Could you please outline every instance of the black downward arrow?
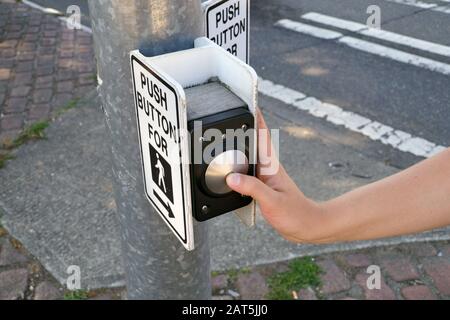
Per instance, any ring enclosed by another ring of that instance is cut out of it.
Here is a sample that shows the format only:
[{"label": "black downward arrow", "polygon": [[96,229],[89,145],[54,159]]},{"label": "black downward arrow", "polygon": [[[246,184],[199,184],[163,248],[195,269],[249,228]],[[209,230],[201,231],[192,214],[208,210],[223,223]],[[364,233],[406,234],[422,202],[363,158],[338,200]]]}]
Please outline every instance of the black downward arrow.
[{"label": "black downward arrow", "polygon": [[169,219],[170,218],[175,218],[175,217],[171,209],[171,207],[169,203],[166,204],[161,198],[155,190],[154,189],[153,193],[168,212]]}]

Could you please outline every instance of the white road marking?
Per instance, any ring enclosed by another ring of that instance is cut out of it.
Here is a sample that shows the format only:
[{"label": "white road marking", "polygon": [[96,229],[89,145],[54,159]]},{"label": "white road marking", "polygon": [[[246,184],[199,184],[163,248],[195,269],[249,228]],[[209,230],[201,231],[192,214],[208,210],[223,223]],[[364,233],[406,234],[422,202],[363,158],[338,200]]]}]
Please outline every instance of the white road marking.
[{"label": "white road marking", "polygon": [[[63,13],[55,9],[51,8],[47,8],[28,0],[22,0],[22,3],[31,7],[38,10],[42,11],[42,12],[55,15],[55,14],[60,15],[64,15]],[[80,26],[82,30],[88,33],[92,34],[92,29],[89,27],[81,24]],[[68,18],[64,16],[58,16],[57,18],[62,21],[66,23],[68,22]]]},{"label": "white road marking", "polygon": [[[438,12],[447,13],[445,14],[450,14],[450,8],[446,5],[440,5],[440,4],[424,2],[419,0],[387,0],[385,1],[412,6],[423,9],[426,9]],[[442,2],[450,2],[447,0],[439,0]]]},{"label": "white road marking", "polygon": [[401,151],[428,158],[447,148],[424,139],[380,123],[367,118],[356,113],[343,110],[341,107],[331,104],[323,102],[313,97],[309,97],[305,94],[261,78],[260,77],[258,89],[260,93],[272,98],[282,101],[300,110],[305,111],[316,117],[324,119],[336,125],[344,127],[352,131],[360,133],[371,139],[393,147]]},{"label": "white road marking", "polygon": [[[336,125],[343,126],[352,131],[358,132],[374,140],[376,140],[402,151],[411,153],[417,156],[430,157],[446,149],[448,147],[437,145],[422,138],[413,136],[407,133],[384,125],[352,112],[345,111],[340,107],[327,103],[322,102],[316,98],[308,97],[303,93],[297,91],[260,78],[258,91],[265,95],[278,100],[307,112],[316,117],[323,118]],[[325,29],[304,25],[299,29],[311,33],[310,35],[324,39],[342,39],[343,35],[337,32]],[[27,0],[22,0],[23,3],[38,10],[48,13],[49,9]],[[82,30],[92,34],[92,29],[86,26],[82,25]],[[62,21],[67,22],[67,17],[57,17]],[[299,26],[298,22],[295,26]]]},{"label": "white road marking", "polygon": [[287,19],[283,19],[278,21],[275,25],[283,27],[290,30],[309,35],[323,39],[330,40],[339,38],[343,36],[341,33],[305,24]]},{"label": "white road marking", "polygon": [[[450,75],[450,65],[434,60],[388,47],[352,37],[343,35],[337,32],[305,24],[287,19],[283,19],[278,21],[275,25],[281,27],[294,31],[318,38],[329,40],[334,40],[355,49],[383,57],[400,62],[412,65],[432,71],[441,73],[446,75]],[[326,31],[333,32],[331,33],[326,33]]]},{"label": "white road marking", "polygon": [[367,36],[402,45],[440,55],[450,57],[450,47],[443,45],[399,34],[392,32],[369,27],[364,24],[329,16],[314,12],[310,12],[301,16],[303,19],[346,30]]}]

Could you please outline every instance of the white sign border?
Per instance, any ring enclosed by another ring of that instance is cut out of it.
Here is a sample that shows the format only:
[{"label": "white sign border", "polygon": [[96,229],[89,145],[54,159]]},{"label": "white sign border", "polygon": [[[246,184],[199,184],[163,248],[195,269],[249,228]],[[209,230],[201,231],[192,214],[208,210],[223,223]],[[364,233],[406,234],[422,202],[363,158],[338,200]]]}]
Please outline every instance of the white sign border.
[{"label": "white sign border", "polygon": [[139,118],[137,109],[136,84],[134,74],[134,66],[133,62],[135,61],[165,85],[174,93],[176,98],[177,120],[177,124],[179,128],[180,136],[180,157],[183,157],[183,147],[185,142],[183,137],[183,133],[187,128],[187,124],[183,126],[183,121],[188,117],[183,115],[180,111],[183,105],[182,100],[184,97],[184,91],[180,91],[180,86],[172,80],[168,78],[150,66],[146,61],[148,58],[144,56],[137,50],[130,52],[130,60],[132,76],[133,90],[138,135],[139,139],[139,145],[141,158],[142,172],[145,194],[151,204],[183,245],[189,252],[195,249],[194,241],[193,220],[191,211],[189,198],[190,192],[190,183],[188,178],[190,173],[186,174],[185,170],[190,170],[183,167],[184,161],[180,159],[181,180],[182,186],[183,212],[185,236],[184,239],[174,227],[155,203],[149,194],[147,189],[147,185],[145,175],[145,168],[143,160],[142,145]]}]

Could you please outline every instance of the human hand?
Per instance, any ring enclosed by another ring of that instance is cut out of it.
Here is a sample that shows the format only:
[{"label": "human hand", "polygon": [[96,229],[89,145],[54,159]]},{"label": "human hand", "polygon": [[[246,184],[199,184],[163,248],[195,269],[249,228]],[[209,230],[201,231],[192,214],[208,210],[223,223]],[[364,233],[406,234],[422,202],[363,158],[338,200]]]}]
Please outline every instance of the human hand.
[{"label": "human hand", "polygon": [[[227,176],[227,183],[230,188],[239,193],[245,195],[250,196],[258,202],[263,216],[271,226],[281,234],[285,239],[295,242],[317,242],[320,223],[324,216],[323,211],[320,205],[306,198],[279,162],[272,146],[269,132],[259,108],[257,112],[258,142],[258,158],[257,177],[234,173]],[[269,175],[263,175],[265,167],[270,167],[275,168],[274,173]]]}]

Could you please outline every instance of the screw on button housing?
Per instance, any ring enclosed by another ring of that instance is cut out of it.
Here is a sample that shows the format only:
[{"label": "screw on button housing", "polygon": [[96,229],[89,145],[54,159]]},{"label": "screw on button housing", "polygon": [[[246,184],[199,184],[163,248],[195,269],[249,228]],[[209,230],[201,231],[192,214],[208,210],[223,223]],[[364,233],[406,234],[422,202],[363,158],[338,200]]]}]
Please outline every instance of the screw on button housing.
[{"label": "screw on button housing", "polygon": [[205,214],[207,214],[209,210],[208,206],[207,205],[203,205],[202,208],[202,212]]}]

